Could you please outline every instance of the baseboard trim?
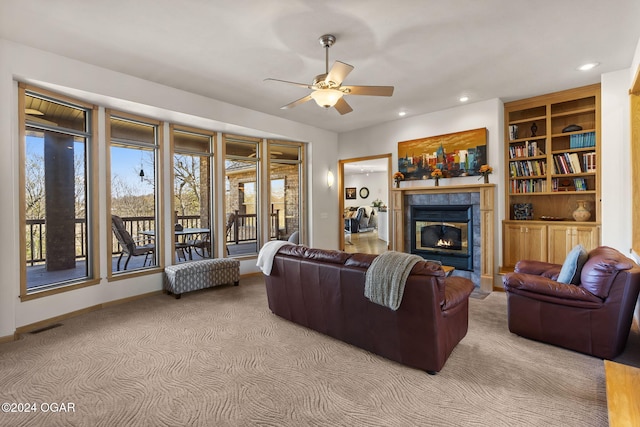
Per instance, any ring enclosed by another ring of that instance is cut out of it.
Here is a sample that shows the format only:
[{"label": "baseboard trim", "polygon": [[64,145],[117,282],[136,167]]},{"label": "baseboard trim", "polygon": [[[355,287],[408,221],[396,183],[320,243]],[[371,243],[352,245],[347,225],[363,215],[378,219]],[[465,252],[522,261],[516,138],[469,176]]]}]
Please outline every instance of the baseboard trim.
[{"label": "baseboard trim", "polygon": [[17,339],[16,336],[15,332],[13,335],[8,336],[0,337],[0,344],[3,343],[13,341]]},{"label": "baseboard trim", "polygon": [[[29,332],[46,327],[64,320],[104,308],[129,302],[136,300],[145,298],[163,293],[161,291],[155,291],[120,299],[99,304],[88,307],[60,315],[16,328],[16,330],[13,337],[9,337],[8,341],[17,340],[21,334],[29,333]],[[1,337],[0,342],[2,342]]]},{"label": "baseboard trim", "polygon": [[[18,340],[20,335],[55,324],[67,319],[71,318],[97,310],[108,307],[122,304],[152,296],[162,294],[163,290],[161,290],[151,292],[124,298],[95,305],[60,315],[33,323],[16,328],[14,334],[9,336],[0,337],[0,343]],[[258,276],[262,276],[263,272],[254,272],[253,273],[241,274],[240,279]]]}]

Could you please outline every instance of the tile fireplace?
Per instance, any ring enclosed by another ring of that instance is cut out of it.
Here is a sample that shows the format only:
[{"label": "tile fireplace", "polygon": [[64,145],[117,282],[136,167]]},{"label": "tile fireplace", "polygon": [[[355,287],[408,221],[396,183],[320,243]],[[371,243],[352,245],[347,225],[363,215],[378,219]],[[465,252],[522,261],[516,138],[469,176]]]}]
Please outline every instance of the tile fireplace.
[{"label": "tile fireplace", "polygon": [[435,187],[405,186],[393,190],[391,204],[393,235],[391,241],[393,250],[417,254],[427,259],[440,260],[443,264],[455,266],[454,275],[468,278],[484,291],[491,292],[494,286],[494,255],[497,245],[494,233],[495,227],[494,202],[495,184],[465,184]]},{"label": "tile fireplace", "polygon": [[472,215],[472,205],[412,205],[410,213],[411,241],[410,252],[422,256],[423,258],[441,261],[445,265],[452,266],[459,270],[473,271],[473,232],[468,232],[473,230]]}]

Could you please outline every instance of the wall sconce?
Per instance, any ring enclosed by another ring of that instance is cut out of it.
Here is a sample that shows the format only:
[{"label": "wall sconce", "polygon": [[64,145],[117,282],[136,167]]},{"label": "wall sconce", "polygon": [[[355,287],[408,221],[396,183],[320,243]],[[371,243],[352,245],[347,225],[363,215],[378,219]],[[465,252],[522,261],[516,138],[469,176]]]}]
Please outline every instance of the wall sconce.
[{"label": "wall sconce", "polygon": [[333,186],[334,182],[334,175],[332,171],[330,169],[327,173],[327,184],[330,189]]}]

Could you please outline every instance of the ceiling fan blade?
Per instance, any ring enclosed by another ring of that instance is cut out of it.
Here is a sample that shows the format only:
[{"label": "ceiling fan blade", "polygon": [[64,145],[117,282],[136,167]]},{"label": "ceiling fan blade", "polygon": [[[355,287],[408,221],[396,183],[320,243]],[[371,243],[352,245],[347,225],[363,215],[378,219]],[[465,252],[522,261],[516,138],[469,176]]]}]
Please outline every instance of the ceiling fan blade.
[{"label": "ceiling fan blade", "polygon": [[340,85],[346,77],[354,68],[354,67],[348,64],[344,63],[340,61],[335,61],[325,80],[325,81],[329,82],[330,81]]},{"label": "ceiling fan blade", "polygon": [[312,99],[311,95],[307,95],[307,96],[301,98],[295,101],[281,107],[281,109],[290,109],[298,105],[308,101]]},{"label": "ceiling fan blade", "polygon": [[338,112],[342,115],[346,114],[354,110],[352,108],[344,99],[345,98],[340,98],[334,106]]},{"label": "ceiling fan blade", "polygon": [[394,90],[394,86],[342,86],[341,89],[348,89],[348,94],[353,95],[358,95],[381,96],[392,96]]},{"label": "ceiling fan blade", "polygon": [[308,84],[294,82],[276,79],[271,78],[267,78],[263,80],[266,81],[272,81],[284,83],[293,85],[306,88],[311,89],[314,87]]}]

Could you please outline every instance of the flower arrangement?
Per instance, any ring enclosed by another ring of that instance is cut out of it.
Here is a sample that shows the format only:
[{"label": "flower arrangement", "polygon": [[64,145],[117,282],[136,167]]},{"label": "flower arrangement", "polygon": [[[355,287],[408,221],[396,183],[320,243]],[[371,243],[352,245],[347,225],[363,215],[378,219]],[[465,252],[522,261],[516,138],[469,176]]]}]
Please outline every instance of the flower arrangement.
[{"label": "flower arrangement", "polygon": [[397,181],[404,180],[405,178],[403,174],[400,172],[398,171],[393,174],[393,179]]},{"label": "flower arrangement", "polygon": [[483,164],[479,169],[478,171],[481,175],[481,178],[478,179],[484,179],[484,183],[489,183],[488,176],[490,174],[493,172],[493,168],[487,164]]},{"label": "flower arrangement", "polygon": [[493,168],[490,166],[486,164],[485,164],[480,167],[479,172],[481,175],[485,176],[492,173],[493,172]]},{"label": "flower arrangement", "polygon": [[441,169],[437,168],[431,172],[431,177],[435,179],[439,179],[443,177],[443,173],[442,173]]},{"label": "flower arrangement", "polygon": [[405,178],[403,174],[399,171],[398,171],[393,174],[393,178],[395,182],[395,187],[399,189],[399,185],[400,181],[404,180]]}]

